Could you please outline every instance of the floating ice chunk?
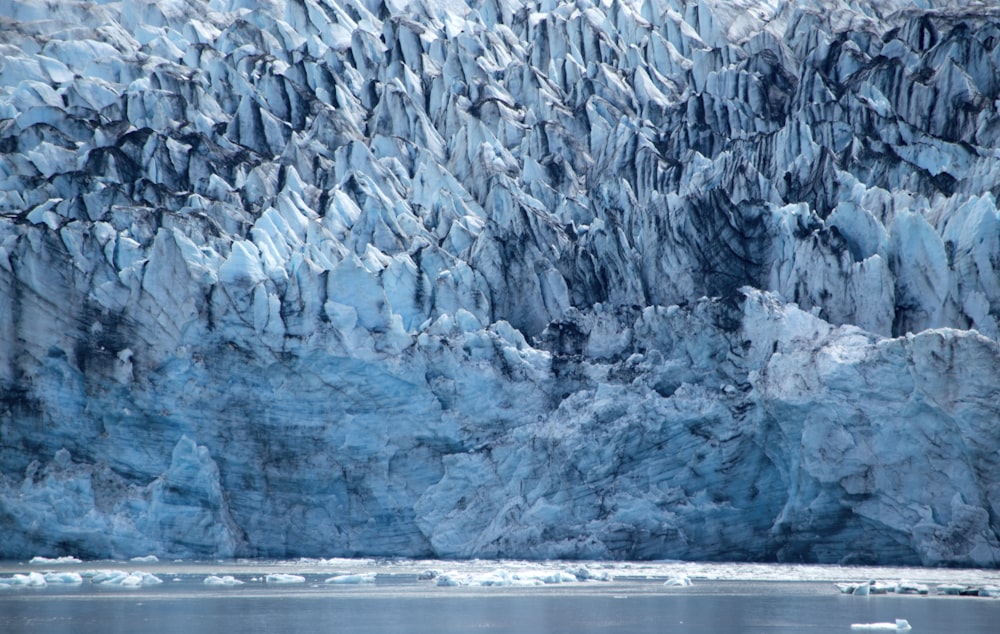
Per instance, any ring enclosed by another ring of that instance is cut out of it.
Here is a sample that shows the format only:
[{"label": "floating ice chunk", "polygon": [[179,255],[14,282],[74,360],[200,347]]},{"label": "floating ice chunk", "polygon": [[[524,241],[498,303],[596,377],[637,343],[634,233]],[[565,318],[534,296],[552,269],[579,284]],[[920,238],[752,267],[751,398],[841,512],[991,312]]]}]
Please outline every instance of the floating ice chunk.
[{"label": "floating ice chunk", "polygon": [[881,594],[886,594],[890,592],[894,592],[896,587],[895,584],[888,583],[880,581],[872,581],[870,584],[870,594],[880,595]]},{"label": "floating ice chunk", "polygon": [[668,578],[663,585],[669,587],[688,587],[693,585],[692,580],[686,575],[681,574]]},{"label": "floating ice chunk", "polygon": [[0,586],[9,587],[34,587],[41,588],[47,585],[45,578],[41,573],[36,572],[32,572],[28,574],[15,574],[11,577],[7,578],[0,578]]},{"label": "floating ice chunk", "polygon": [[447,586],[516,587],[538,586],[550,584],[573,583],[580,581],[580,577],[572,572],[563,570],[521,570],[514,572],[504,569],[498,569],[492,572],[476,574],[463,574],[455,572],[443,573],[438,573],[436,577],[438,586]]},{"label": "floating ice chunk", "polygon": [[596,572],[584,567],[568,569],[565,571],[575,576],[578,581],[586,581],[590,580],[599,581],[611,581],[612,577],[611,573],[607,571],[602,571]]},{"label": "floating ice chunk", "polygon": [[289,584],[304,583],[306,580],[304,576],[284,573],[274,573],[266,576],[265,581],[266,583],[277,584]]},{"label": "floating ice chunk", "polygon": [[867,623],[851,624],[851,630],[877,630],[906,631],[912,628],[906,619],[896,619],[894,623],[886,622]]},{"label": "floating ice chunk", "polygon": [[26,576],[28,577],[26,585],[29,587],[45,587],[47,584],[43,575],[39,573],[35,572],[31,572]]},{"label": "floating ice chunk", "polygon": [[137,571],[130,573],[118,570],[100,570],[91,576],[91,583],[95,585],[110,586],[117,586],[131,588],[160,584],[163,581],[151,573]]},{"label": "floating ice chunk", "polygon": [[420,580],[432,580],[438,578],[442,574],[440,570],[434,569],[425,570],[418,574],[417,579]]},{"label": "floating ice chunk", "polygon": [[155,563],[159,562],[159,558],[154,555],[149,555],[143,556],[134,557],[130,559],[131,562],[146,563]]},{"label": "floating ice chunk", "polygon": [[918,594],[925,595],[929,593],[929,589],[926,585],[909,581],[901,580],[896,585],[895,593],[900,594]]},{"label": "floating ice chunk", "polygon": [[142,584],[142,577],[139,575],[130,574],[122,580],[118,585],[129,588],[136,587],[140,587]]},{"label": "floating ice chunk", "polygon": [[938,594],[949,595],[959,595],[968,589],[967,586],[959,584],[939,584],[936,589]]},{"label": "floating ice chunk", "polygon": [[230,575],[226,575],[221,577],[213,575],[210,575],[203,580],[204,585],[209,585],[230,586],[241,585],[245,582],[236,579]]},{"label": "floating ice chunk", "polygon": [[96,571],[91,577],[91,582],[95,585],[117,585],[129,575],[126,572],[117,570],[103,570],[101,571]]},{"label": "floating ice chunk", "polygon": [[[573,574],[569,572],[560,570],[554,572],[542,574],[538,577],[542,582],[547,584],[562,583],[570,583],[577,582],[578,578]],[[528,581],[534,578],[529,576]],[[516,578],[519,575],[515,575]]]},{"label": "floating ice chunk", "polygon": [[28,562],[33,565],[65,565],[82,563],[80,559],[72,556],[66,556],[54,558],[49,558],[41,556],[35,556]]},{"label": "floating ice chunk", "polygon": [[1000,597],[1000,586],[987,585],[980,588],[978,592],[978,596],[983,597]]},{"label": "floating ice chunk", "polygon": [[498,569],[490,573],[468,576],[468,585],[477,586],[484,586],[488,587],[497,586],[502,587],[514,585],[512,577],[508,571],[502,569]]},{"label": "floating ice chunk", "polygon": [[[457,573],[445,573],[438,576],[437,581],[437,586],[479,586],[483,587],[504,586],[510,586],[515,585],[514,580],[510,573],[504,570],[499,570],[489,573],[473,575],[471,574],[462,575]],[[518,585],[529,585],[526,583],[522,583]],[[542,585],[540,581],[535,585]]]},{"label": "floating ice chunk", "polygon": [[83,580],[82,576],[78,573],[72,572],[52,572],[44,574],[44,578],[47,584],[75,585],[82,584]]},{"label": "floating ice chunk", "polygon": [[143,572],[131,572],[128,576],[121,580],[120,585],[123,587],[141,587],[160,584],[163,581],[151,573]]},{"label": "floating ice chunk", "polygon": [[[843,594],[852,594],[858,596],[867,596],[870,594],[885,594],[889,592],[896,592],[899,585],[898,583],[886,583],[875,580],[871,580],[866,582],[843,582],[834,584]],[[907,583],[906,587],[913,585]]]},{"label": "floating ice chunk", "polygon": [[376,580],[376,575],[373,573],[367,573],[363,574],[351,574],[339,575],[325,579],[325,583],[330,584],[352,585],[369,584],[374,584]]}]

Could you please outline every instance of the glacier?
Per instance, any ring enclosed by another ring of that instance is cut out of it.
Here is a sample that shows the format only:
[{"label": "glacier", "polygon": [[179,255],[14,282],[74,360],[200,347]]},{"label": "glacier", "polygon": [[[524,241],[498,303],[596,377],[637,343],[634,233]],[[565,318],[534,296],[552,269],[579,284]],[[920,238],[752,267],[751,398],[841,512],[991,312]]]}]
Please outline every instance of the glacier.
[{"label": "glacier", "polygon": [[996,2],[869,0],[412,0],[0,0],[0,558],[397,556],[743,561],[997,567],[1000,559],[1000,9]]}]

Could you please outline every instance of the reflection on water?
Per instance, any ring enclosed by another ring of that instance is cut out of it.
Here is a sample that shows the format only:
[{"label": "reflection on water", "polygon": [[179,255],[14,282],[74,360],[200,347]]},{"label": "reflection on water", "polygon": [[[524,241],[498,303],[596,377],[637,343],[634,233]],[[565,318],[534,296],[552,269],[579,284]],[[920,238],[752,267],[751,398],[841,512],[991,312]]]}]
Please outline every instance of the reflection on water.
[{"label": "reflection on water", "polygon": [[[86,634],[141,633],[162,634],[248,634],[252,632],[350,632],[436,634],[479,632],[576,634],[580,632],[712,634],[848,633],[851,624],[908,619],[915,634],[994,634],[1000,621],[1000,599],[938,596],[885,596],[855,597],[841,594],[829,581],[754,581],[736,578],[710,580],[696,577],[693,587],[666,588],[660,576],[617,574],[614,581],[597,581],[530,587],[439,587],[431,580],[421,580],[413,565],[379,566],[362,563],[339,562],[325,566],[281,564],[281,572],[305,575],[303,584],[275,585],[263,582],[269,568],[252,563],[237,565],[133,564],[161,576],[163,584],[133,589],[90,585],[0,589],[0,633],[13,634],[32,632]],[[323,584],[335,572],[370,572],[378,570],[377,583],[352,586]],[[234,574],[247,583],[233,587],[207,586],[201,581],[210,574]],[[15,573],[17,569],[0,567],[0,577]],[[863,578],[857,570],[841,580]],[[72,569],[80,571],[94,564],[82,564]],[[989,582],[993,572],[979,572]],[[454,564],[436,562],[439,568]]]}]

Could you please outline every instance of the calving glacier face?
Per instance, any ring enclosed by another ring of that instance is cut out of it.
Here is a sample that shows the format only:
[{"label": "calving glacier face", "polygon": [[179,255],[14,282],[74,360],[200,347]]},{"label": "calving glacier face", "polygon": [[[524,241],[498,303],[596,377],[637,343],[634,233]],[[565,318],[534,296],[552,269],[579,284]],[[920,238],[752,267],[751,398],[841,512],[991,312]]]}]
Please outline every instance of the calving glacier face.
[{"label": "calving glacier face", "polygon": [[401,555],[756,560],[995,566],[1000,560],[1000,220],[995,202],[1000,175],[1000,12],[990,3],[639,1],[194,0],[97,2],[0,0],[0,557],[71,554],[83,556]]}]

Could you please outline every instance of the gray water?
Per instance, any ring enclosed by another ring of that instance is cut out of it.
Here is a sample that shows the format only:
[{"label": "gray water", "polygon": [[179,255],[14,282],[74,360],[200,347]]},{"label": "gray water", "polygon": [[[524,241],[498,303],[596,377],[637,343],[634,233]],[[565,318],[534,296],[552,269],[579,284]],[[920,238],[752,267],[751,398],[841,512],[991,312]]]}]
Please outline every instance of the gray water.
[{"label": "gray water", "polygon": [[165,583],[136,589],[107,588],[90,584],[0,590],[0,633],[149,634],[218,634],[346,632],[436,634],[481,632],[577,634],[581,632],[629,633],[756,634],[803,632],[813,634],[849,633],[851,624],[908,619],[914,634],[995,634],[1000,631],[1000,600],[974,597],[888,595],[857,597],[842,594],[828,581],[767,581],[732,579],[696,579],[693,587],[665,588],[662,579],[643,574],[617,575],[613,581],[562,584],[533,587],[439,587],[431,581],[419,580],[413,570],[379,570],[376,584],[341,587],[322,583],[329,573],[287,566],[280,571],[306,575],[305,584],[281,585],[265,584],[255,568],[218,570],[218,574],[244,573],[245,585],[233,587],[206,586],[201,580],[210,569],[125,564],[117,566],[154,571]]}]

